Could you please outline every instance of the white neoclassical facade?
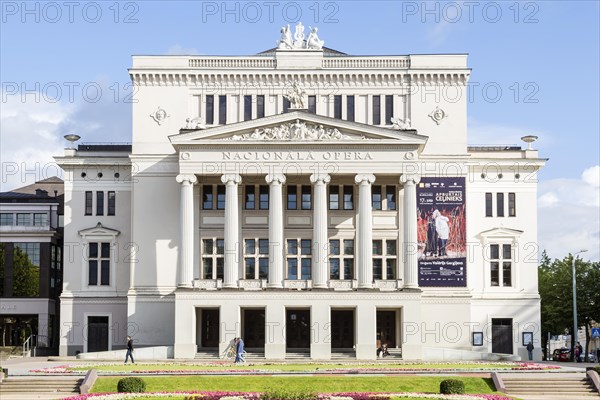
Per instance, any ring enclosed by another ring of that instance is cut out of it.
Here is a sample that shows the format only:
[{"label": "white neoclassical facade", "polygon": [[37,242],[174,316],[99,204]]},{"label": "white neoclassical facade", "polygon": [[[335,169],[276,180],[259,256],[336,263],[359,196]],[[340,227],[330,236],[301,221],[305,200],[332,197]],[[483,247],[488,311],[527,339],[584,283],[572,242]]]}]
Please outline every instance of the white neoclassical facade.
[{"label": "white neoclassical facade", "polygon": [[182,358],[221,353],[232,338],[242,336],[249,351],[271,360],[302,356],[322,361],[343,356],[375,360],[377,347],[383,343],[405,359],[481,359],[524,355],[528,339],[540,347],[540,302],[537,287],[537,172],[545,163],[534,149],[515,146],[467,146],[467,86],[470,73],[465,55],[352,56],[323,47],[315,32],[304,40],[297,27],[293,40],[289,29],[283,29],[279,47],[253,56],[134,56],[129,73],[134,85],[132,145],[81,145],[56,158],[65,171],[65,246],[64,287],[61,299],[61,355],[121,349],[129,332],[139,347],[167,348],[165,355]]}]

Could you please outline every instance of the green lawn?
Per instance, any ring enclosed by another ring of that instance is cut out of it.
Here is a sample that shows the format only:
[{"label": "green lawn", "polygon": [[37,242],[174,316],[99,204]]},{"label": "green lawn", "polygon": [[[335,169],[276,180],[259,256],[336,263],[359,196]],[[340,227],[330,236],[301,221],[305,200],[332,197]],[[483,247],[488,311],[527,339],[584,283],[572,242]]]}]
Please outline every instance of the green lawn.
[{"label": "green lawn", "polygon": [[[147,385],[146,392],[207,391],[228,391],[257,392],[266,390],[267,388],[284,389],[295,391],[314,390],[323,393],[346,392],[416,392],[439,393],[439,385],[441,381],[448,378],[444,376],[394,376],[378,377],[357,375],[352,377],[340,376],[303,376],[291,377],[261,376],[193,376],[143,377]],[[464,381],[466,393],[479,394],[496,393],[491,379],[470,377],[452,377]],[[116,392],[116,388],[119,377],[100,377],[92,388],[92,392]]]}]

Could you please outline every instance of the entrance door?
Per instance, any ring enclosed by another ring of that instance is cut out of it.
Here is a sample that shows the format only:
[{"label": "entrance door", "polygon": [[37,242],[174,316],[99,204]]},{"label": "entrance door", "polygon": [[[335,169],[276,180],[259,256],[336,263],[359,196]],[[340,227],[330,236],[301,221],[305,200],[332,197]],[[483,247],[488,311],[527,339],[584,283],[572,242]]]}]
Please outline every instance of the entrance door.
[{"label": "entrance door", "polygon": [[202,329],[201,334],[201,347],[218,347],[219,343],[219,309],[202,309],[201,312]]},{"label": "entrance door", "polygon": [[310,310],[288,309],[286,312],[286,349],[306,349],[310,348]]},{"label": "entrance door", "polygon": [[376,315],[377,335],[378,345],[383,344],[387,344],[388,348],[392,348],[396,347],[396,310],[387,310],[385,311],[377,311]]},{"label": "entrance door", "polygon": [[91,352],[108,351],[109,336],[109,320],[108,316],[88,316],[88,342],[87,351]]},{"label": "entrance door", "polygon": [[245,309],[243,312],[243,340],[246,348],[264,349],[265,344],[265,309]]},{"label": "entrance door", "polygon": [[332,349],[349,349],[353,348],[355,340],[354,339],[354,310],[331,310],[331,345]]},{"label": "entrance door", "polygon": [[512,319],[492,319],[492,352],[495,353],[509,354],[513,354],[512,327]]}]

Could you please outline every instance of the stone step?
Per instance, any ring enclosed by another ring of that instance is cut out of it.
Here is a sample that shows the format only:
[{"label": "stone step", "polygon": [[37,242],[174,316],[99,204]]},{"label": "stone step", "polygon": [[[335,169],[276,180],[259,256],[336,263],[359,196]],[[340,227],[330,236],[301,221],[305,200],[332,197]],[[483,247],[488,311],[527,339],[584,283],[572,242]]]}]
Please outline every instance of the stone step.
[{"label": "stone step", "polygon": [[31,377],[9,377],[0,382],[0,391],[2,394],[2,399],[5,400],[5,396],[12,394],[19,395],[28,394],[32,395],[59,393],[79,393],[79,387],[82,381],[82,378],[63,378],[53,377],[49,378]]}]

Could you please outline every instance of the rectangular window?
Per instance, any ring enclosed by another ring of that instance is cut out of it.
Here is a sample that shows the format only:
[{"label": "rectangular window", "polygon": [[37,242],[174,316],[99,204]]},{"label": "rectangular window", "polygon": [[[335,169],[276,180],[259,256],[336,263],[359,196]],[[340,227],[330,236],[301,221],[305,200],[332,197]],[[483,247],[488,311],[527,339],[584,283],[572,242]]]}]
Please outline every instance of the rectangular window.
[{"label": "rectangular window", "polygon": [[344,210],[353,210],[353,190],[354,190],[353,186],[349,185],[345,185],[343,186],[344,192]]},{"label": "rectangular window", "polygon": [[516,215],[516,194],[514,193],[508,193],[508,216],[511,217],[515,217]]},{"label": "rectangular window", "polygon": [[288,258],[287,261],[287,266],[288,270],[287,279],[290,280],[294,280],[298,279],[298,273],[297,269],[298,265],[298,260],[295,258]]},{"label": "rectangular window", "polygon": [[341,119],[342,117],[342,96],[340,95],[334,95],[334,118]]},{"label": "rectangular window", "polygon": [[93,209],[93,192],[91,191],[86,191],[85,194],[85,215],[92,215]]},{"label": "rectangular window", "polygon": [[252,119],[252,96],[250,95],[245,95],[244,98],[244,121],[247,121]]},{"label": "rectangular window", "polygon": [[265,96],[263,95],[257,95],[256,99],[257,103],[257,118],[263,118],[265,115]]},{"label": "rectangular window", "polygon": [[373,240],[373,249],[372,253],[373,257],[373,279],[380,280],[396,280],[397,260],[397,241],[387,239],[385,240]]},{"label": "rectangular window", "polygon": [[375,210],[381,210],[382,208],[382,190],[381,186],[377,185],[373,185],[375,186],[372,186],[372,209]]},{"label": "rectangular window", "polygon": [[288,255],[297,255],[298,253],[298,245],[297,240],[292,239],[287,241]]},{"label": "rectangular window", "polygon": [[12,213],[0,213],[0,226],[12,226],[14,223],[14,214]]},{"label": "rectangular window", "polygon": [[294,185],[288,185],[287,188],[287,209],[290,210],[296,210],[297,208],[297,187]]},{"label": "rectangular window", "polygon": [[226,187],[223,185],[217,185],[217,209],[219,210],[223,210],[225,209],[226,197]]},{"label": "rectangular window", "polygon": [[22,243],[16,242],[18,243],[14,243],[15,248],[20,249],[27,257],[33,266],[38,267],[40,266],[40,243],[27,243],[29,242]]},{"label": "rectangular window", "polygon": [[33,216],[33,225],[36,226],[47,226],[48,224],[48,214],[46,213],[34,213]]},{"label": "rectangular window", "polygon": [[383,255],[383,253],[382,240],[373,240],[372,245],[372,253],[374,256],[377,255]]},{"label": "rectangular window", "polygon": [[302,187],[301,185],[302,199],[302,209],[305,210],[310,210],[312,205],[311,202],[311,186],[307,185],[303,185]]},{"label": "rectangular window", "polygon": [[485,193],[485,216],[488,217],[492,217],[493,215],[492,195],[492,193]]},{"label": "rectangular window", "polygon": [[96,215],[104,215],[104,192],[100,191],[96,191]]},{"label": "rectangular window", "polygon": [[205,279],[223,279],[224,263],[224,255],[225,251],[224,246],[224,239],[218,239],[211,238],[207,239],[202,239],[202,269],[201,276]]},{"label": "rectangular window", "polygon": [[219,98],[219,124],[224,126],[227,122],[227,96],[225,95],[220,95]]},{"label": "rectangular window", "polygon": [[375,279],[379,280],[383,279],[383,271],[382,264],[383,260],[379,258],[377,259],[373,259],[373,279]]},{"label": "rectangular window", "polygon": [[497,261],[493,261],[490,263],[491,273],[491,286],[495,287],[499,286],[499,264]]},{"label": "rectangular window", "polygon": [[245,258],[245,279],[254,279],[255,273],[255,259],[253,258]]},{"label": "rectangular window", "polygon": [[355,121],[355,99],[353,95],[349,95],[351,96],[347,96],[347,112],[346,116],[347,116],[346,120],[351,122]]},{"label": "rectangular window", "polygon": [[22,226],[30,226],[32,225],[31,214],[27,213],[17,213],[17,225]]},{"label": "rectangular window", "polygon": [[255,208],[255,186],[253,185],[246,185],[245,188],[245,209],[248,210],[254,210]]},{"label": "rectangular window", "polygon": [[112,216],[116,215],[116,192],[112,191],[108,191],[108,204],[107,215]]},{"label": "rectangular window", "polygon": [[503,267],[502,270],[503,282],[503,286],[508,287],[512,286],[512,267],[511,262],[506,262],[506,261],[502,263]]},{"label": "rectangular window", "polygon": [[283,113],[287,113],[289,111],[290,105],[290,100],[288,98],[284,96],[283,99]]},{"label": "rectangular window", "polygon": [[206,97],[206,101],[205,120],[207,125],[213,125],[214,123],[214,95],[207,95]]},{"label": "rectangular window", "polygon": [[213,189],[212,185],[203,185],[203,209],[208,210],[214,209],[213,208]]},{"label": "rectangular window", "polygon": [[301,255],[311,255],[312,249],[311,244],[311,240],[309,239],[303,239],[300,241],[301,245]]},{"label": "rectangular window", "polygon": [[287,279],[291,280],[296,279],[301,279],[306,280],[311,279],[312,251],[311,245],[312,241],[309,239],[303,239],[299,240],[295,239],[287,239]]},{"label": "rectangular window", "polygon": [[512,248],[511,244],[490,244],[490,286],[495,287],[512,287]]},{"label": "rectangular window", "polygon": [[386,194],[387,210],[396,210],[396,186],[394,185],[387,185],[386,188]]},{"label": "rectangular window", "polygon": [[497,193],[496,197],[497,205],[497,216],[500,217],[504,217],[504,193]]},{"label": "rectangular window", "polygon": [[308,112],[311,113],[316,114],[316,96],[312,95],[314,96],[308,96]]},{"label": "rectangular window", "polygon": [[339,210],[339,186],[330,186],[329,189],[329,209],[332,210]]},{"label": "rectangular window", "polygon": [[374,95],[372,101],[373,126],[374,125],[380,125],[381,123],[381,97],[378,95]]},{"label": "rectangular window", "polygon": [[253,239],[246,239],[245,242],[245,251],[246,255],[255,255],[256,253],[256,249],[255,240]]},{"label": "rectangular window", "polygon": [[110,269],[111,247],[109,242],[103,242],[97,243],[92,241],[88,246],[88,286],[110,286]]},{"label": "rectangular window", "polygon": [[329,271],[330,279],[336,280],[347,279],[353,279],[354,271],[354,240],[342,240],[342,247],[340,247],[340,239],[333,239],[329,241]]},{"label": "rectangular window", "polygon": [[259,209],[264,210],[268,210],[269,208],[269,187],[266,185],[263,185],[259,186]]},{"label": "rectangular window", "polygon": [[391,118],[392,120],[393,116],[394,100],[393,95],[386,95],[385,98],[385,124],[388,125],[392,125]]}]

